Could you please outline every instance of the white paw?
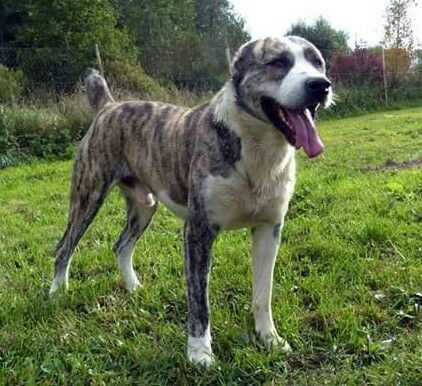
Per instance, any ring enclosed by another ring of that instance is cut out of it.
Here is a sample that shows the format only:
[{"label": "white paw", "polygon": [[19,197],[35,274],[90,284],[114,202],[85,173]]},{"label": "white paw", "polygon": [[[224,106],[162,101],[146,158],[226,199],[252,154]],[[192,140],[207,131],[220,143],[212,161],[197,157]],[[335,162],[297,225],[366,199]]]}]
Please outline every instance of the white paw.
[{"label": "white paw", "polygon": [[272,330],[264,333],[264,332],[257,331],[257,334],[260,340],[263,342],[267,349],[274,349],[282,351],[280,352],[288,353],[292,351],[291,347],[287,341],[283,338],[279,336],[279,335],[275,329]]},{"label": "white paw", "polygon": [[54,278],[49,291],[49,295],[52,296],[64,283],[65,290],[69,289],[68,288],[68,281],[64,278],[56,277]]},{"label": "white paw", "polygon": [[136,276],[135,278],[125,283],[125,287],[129,293],[133,293],[134,292],[139,288],[142,286],[139,280],[138,280]]},{"label": "white paw", "polygon": [[188,337],[188,345],[187,350],[188,360],[195,365],[203,366],[207,368],[211,366],[214,362],[214,358],[212,353],[211,342],[209,331],[202,337]]}]

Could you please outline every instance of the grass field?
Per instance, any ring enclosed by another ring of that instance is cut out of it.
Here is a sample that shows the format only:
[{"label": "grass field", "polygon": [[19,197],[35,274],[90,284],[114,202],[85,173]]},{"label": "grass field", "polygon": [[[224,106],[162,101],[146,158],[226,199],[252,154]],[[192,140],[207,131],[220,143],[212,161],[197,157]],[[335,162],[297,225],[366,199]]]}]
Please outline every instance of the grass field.
[{"label": "grass field", "polygon": [[39,162],[0,171],[0,384],[87,385],[139,384],[146,385],[422,385],[422,184],[422,112],[420,108],[374,114],[323,123],[321,129],[327,148],[325,156],[312,162],[300,155],[297,188],[283,232],[283,243],[277,261],[273,299],[274,317],[279,331],[293,346],[293,354],[269,353],[255,340],[250,307],[251,277],[248,231],[225,233],[215,243],[211,282],[212,329],[217,365],[209,370],[194,369],[185,359],[186,304],[180,221],[162,207],[149,230],[138,245],[135,262],[144,287],[131,297],[124,291],[111,248],[125,220],[123,203],[116,191],[112,194],[78,249],[73,261],[69,291],[49,299],[47,295],[53,268],[52,252],[64,228],[67,214],[70,162]]}]

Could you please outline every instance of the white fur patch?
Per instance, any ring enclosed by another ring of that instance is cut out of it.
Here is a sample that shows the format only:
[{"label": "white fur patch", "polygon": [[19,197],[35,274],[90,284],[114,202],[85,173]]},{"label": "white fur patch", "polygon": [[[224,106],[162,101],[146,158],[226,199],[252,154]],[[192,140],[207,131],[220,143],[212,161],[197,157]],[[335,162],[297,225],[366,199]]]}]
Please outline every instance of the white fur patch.
[{"label": "white fur patch", "polygon": [[54,278],[49,291],[49,295],[53,295],[63,284],[65,288],[66,291],[68,288],[68,287],[69,267],[69,265],[66,271],[63,275],[56,275]]},{"label": "white fur patch", "polygon": [[314,77],[325,78],[325,76],[306,59],[304,52],[303,47],[288,40],[289,51],[294,55],[295,59],[294,65],[289,72],[284,78],[281,83],[278,91],[276,94],[278,103],[287,108],[294,109],[302,107],[305,96],[305,89],[304,84],[307,79]]},{"label": "white fur patch", "polygon": [[129,243],[118,255],[118,264],[124,280],[126,289],[130,292],[134,292],[140,285],[139,281],[133,267],[133,255],[134,245]]},{"label": "white fur patch", "polygon": [[211,340],[210,328],[209,324],[203,337],[194,337],[188,336],[187,353],[189,361],[195,364],[204,366],[208,367],[214,362],[211,345]]}]

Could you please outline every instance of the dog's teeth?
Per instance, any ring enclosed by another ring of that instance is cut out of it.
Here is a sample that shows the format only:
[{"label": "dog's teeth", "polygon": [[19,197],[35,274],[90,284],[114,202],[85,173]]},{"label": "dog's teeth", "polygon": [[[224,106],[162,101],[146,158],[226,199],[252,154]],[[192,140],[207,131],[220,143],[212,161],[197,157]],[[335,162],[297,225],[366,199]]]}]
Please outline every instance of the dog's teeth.
[{"label": "dog's teeth", "polygon": [[291,128],[290,124],[285,115],[283,111],[283,110],[280,109],[279,112],[279,116],[280,118],[283,122],[284,123],[290,128]]}]

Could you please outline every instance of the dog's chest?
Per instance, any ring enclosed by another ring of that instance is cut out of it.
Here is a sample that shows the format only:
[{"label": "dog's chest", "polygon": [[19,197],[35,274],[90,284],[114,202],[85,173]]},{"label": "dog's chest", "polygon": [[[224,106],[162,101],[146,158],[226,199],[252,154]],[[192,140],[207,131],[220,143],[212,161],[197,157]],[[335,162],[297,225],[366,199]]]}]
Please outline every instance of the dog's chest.
[{"label": "dog's chest", "polygon": [[294,180],[287,178],[277,182],[277,186],[272,186],[270,190],[262,191],[252,187],[251,184],[237,173],[233,173],[230,177],[226,178],[219,176],[211,176],[207,177],[205,185],[205,198],[208,220],[212,223],[217,225],[222,229],[234,229],[253,225],[259,223],[279,223],[283,213],[287,208],[293,190]]}]

